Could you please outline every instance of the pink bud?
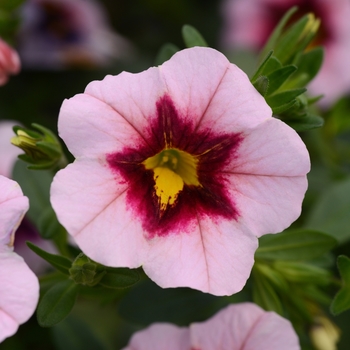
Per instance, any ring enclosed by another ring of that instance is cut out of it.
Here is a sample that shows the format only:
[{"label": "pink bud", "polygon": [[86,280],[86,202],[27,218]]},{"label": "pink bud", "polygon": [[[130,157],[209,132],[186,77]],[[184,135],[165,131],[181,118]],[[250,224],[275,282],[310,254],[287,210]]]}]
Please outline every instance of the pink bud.
[{"label": "pink bud", "polygon": [[20,59],[16,51],[12,48],[4,41],[0,38],[0,86],[6,84],[8,80],[8,76],[11,74],[18,74],[20,70],[21,66]]}]

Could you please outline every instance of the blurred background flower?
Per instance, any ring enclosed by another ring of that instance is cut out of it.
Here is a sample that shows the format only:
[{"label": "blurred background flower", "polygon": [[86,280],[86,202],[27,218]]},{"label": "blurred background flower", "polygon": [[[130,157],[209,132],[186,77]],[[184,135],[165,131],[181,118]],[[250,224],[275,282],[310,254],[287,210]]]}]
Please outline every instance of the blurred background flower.
[{"label": "blurred background flower", "polygon": [[325,49],[325,56],[324,63],[319,74],[309,86],[311,93],[316,95],[325,94],[324,98],[320,101],[322,106],[328,106],[342,96],[350,92],[350,68],[348,64],[350,57],[350,2],[346,0],[226,0],[223,4],[223,13],[224,25],[222,43],[224,48],[228,50],[239,49],[257,50],[261,49],[268,37],[283,15],[289,8],[296,5],[299,9],[290,21],[294,21],[306,13],[313,12],[321,21],[321,26],[318,34],[312,43],[312,46],[323,45]]},{"label": "blurred background flower", "polygon": [[12,48],[4,41],[0,38],[0,86],[6,84],[10,75],[19,73],[21,65],[19,57],[16,51]]},{"label": "blurred background flower", "polygon": [[107,16],[102,6],[97,2],[90,0],[29,0],[24,5],[21,12],[22,18],[18,38],[18,48],[24,66],[30,68],[59,69],[73,67],[85,68],[102,67],[110,64],[116,59],[127,58],[131,52],[131,44],[114,31],[108,24]]}]

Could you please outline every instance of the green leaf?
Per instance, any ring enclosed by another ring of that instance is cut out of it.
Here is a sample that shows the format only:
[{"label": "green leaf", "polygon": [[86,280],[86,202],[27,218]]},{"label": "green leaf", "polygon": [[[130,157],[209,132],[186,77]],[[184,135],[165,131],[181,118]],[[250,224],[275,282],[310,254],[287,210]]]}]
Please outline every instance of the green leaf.
[{"label": "green leaf", "polygon": [[334,238],[324,233],[318,231],[305,229],[286,231],[277,235],[272,234],[263,236],[259,239],[259,247],[255,254],[255,259],[276,260],[285,261],[289,260],[296,261],[301,261],[310,260],[321,256],[337,245],[337,241]]},{"label": "green leaf", "polygon": [[1,0],[0,4],[0,8],[6,11],[12,12],[10,11],[12,11],[21,5],[26,0]]},{"label": "green leaf", "polygon": [[37,317],[39,325],[43,327],[50,327],[58,323],[64,319],[69,314],[73,307],[75,303],[76,298],[78,294],[78,285],[71,280],[67,280],[58,283],[50,289],[48,291],[42,298],[39,303],[37,310]]},{"label": "green leaf", "polygon": [[110,288],[116,288],[116,289],[129,287],[137,283],[140,279],[139,273],[135,270],[124,268],[107,268],[106,271],[107,272],[103,277],[99,283],[99,285]]},{"label": "green leaf", "polygon": [[29,210],[27,214],[32,223],[34,223],[38,228],[38,218],[40,217],[44,210],[51,206],[49,196],[51,183],[53,178],[53,174],[49,171],[44,171],[37,172],[29,170],[25,164],[21,161],[17,161],[14,167],[13,174],[13,179],[18,182],[22,189],[24,194],[28,197],[30,202],[30,206]]},{"label": "green leaf", "polygon": [[273,72],[283,67],[281,62],[274,56],[271,56],[269,60],[268,60],[261,73],[263,75],[268,75]]},{"label": "green leaf", "polygon": [[184,25],[182,28],[182,34],[185,45],[189,48],[196,46],[208,47],[208,45],[202,36],[197,29],[192,26],[188,25]]},{"label": "green leaf", "polygon": [[324,51],[322,47],[317,47],[313,49],[302,54],[299,58],[296,63],[298,70],[293,76],[287,83],[286,86],[290,88],[304,87],[316,76],[320,69],[322,65],[324,55]]},{"label": "green leaf", "polygon": [[265,76],[260,76],[253,84],[257,91],[264,97],[268,89],[269,85],[269,81],[267,77]]},{"label": "green leaf", "polygon": [[28,247],[39,256],[45,260],[58,270],[63,273],[67,275],[69,275],[69,271],[67,271],[71,268],[72,262],[67,258],[62,256],[49,253],[43,250],[30,242],[26,242]]},{"label": "green leaf", "polygon": [[277,44],[274,49],[276,57],[284,64],[291,63],[293,59],[293,55],[297,52],[296,48],[309,21],[308,15],[305,15],[288,29],[279,40]]},{"label": "green leaf", "polygon": [[162,64],[166,61],[170,59],[174,54],[180,50],[176,45],[169,43],[165,44],[160,48],[155,60],[155,65],[157,66]]},{"label": "green leaf", "polygon": [[293,65],[289,65],[274,71],[267,76],[268,80],[269,80],[268,95],[270,95],[280,88],[286,81],[297,69],[297,67]]},{"label": "green leaf", "polygon": [[337,263],[338,267],[343,283],[342,287],[336,295],[332,303],[330,308],[332,313],[335,315],[342,313],[350,308],[350,259],[343,255],[338,257]]},{"label": "green leaf", "polygon": [[274,94],[266,98],[266,100],[270,107],[274,110],[274,109],[292,102],[298,96],[305,92],[307,90],[304,88],[297,88],[299,89],[295,89],[289,90]]},{"label": "green leaf", "polygon": [[72,349],[77,350],[105,350],[109,349],[98,337],[95,333],[95,329],[91,328],[88,324],[77,318],[70,314],[66,319],[54,326],[52,329],[53,338],[56,350],[68,350]]},{"label": "green leaf", "polygon": [[323,192],[312,208],[309,216],[306,221],[305,226],[310,229],[318,230],[326,233],[336,238],[340,244],[350,239],[350,182],[350,177],[344,181],[330,186]]},{"label": "green leaf", "polygon": [[56,215],[51,206],[46,207],[43,211],[39,217],[37,222],[37,226],[40,234],[43,238],[48,239],[52,238],[60,233],[63,229],[63,228],[58,221]]},{"label": "green leaf", "polygon": [[187,288],[173,288],[163,289],[148,279],[139,283],[122,299],[119,310],[121,316],[130,322],[143,325],[148,325],[155,322],[168,322],[180,325],[187,325],[192,322],[202,321],[208,318],[224,306],[228,304],[228,300]]},{"label": "green leaf", "polygon": [[264,59],[251,79],[252,80],[250,81],[254,83],[262,74],[262,72],[268,63],[272,56],[273,52],[272,50],[271,50]]},{"label": "green leaf", "polygon": [[312,283],[316,285],[329,285],[332,281],[332,277],[331,273],[327,270],[317,266],[302,262],[286,261],[273,261],[273,268],[277,271],[282,274],[287,281],[294,283]]},{"label": "green leaf", "polygon": [[321,127],[324,123],[324,119],[322,117],[315,115],[310,114],[306,114],[306,115],[282,119],[282,120],[295,130],[299,132],[306,131]]},{"label": "green leaf", "polygon": [[278,296],[274,288],[270,282],[266,277],[261,275],[255,268],[253,271],[254,280],[252,298],[253,296],[253,301],[264,309],[270,311],[274,311],[279,314],[283,316],[283,310],[280,298]]},{"label": "green leaf", "polygon": [[284,28],[287,23],[292,16],[297,10],[297,9],[296,5],[288,10],[279,22],[270,36],[261,53],[261,56],[264,57],[266,56],[267,52],[273,50],[275,46],[277,41],[281,35]]}]

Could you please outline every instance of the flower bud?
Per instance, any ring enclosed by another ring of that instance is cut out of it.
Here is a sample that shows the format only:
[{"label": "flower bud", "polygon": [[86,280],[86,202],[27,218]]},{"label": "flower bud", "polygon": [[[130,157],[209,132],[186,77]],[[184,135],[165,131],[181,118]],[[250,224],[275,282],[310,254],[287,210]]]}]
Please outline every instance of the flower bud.
[{"label": "flower bud", "polygon": [[60,144],[57,138],[49,129],[37,124],[32,124],[33,127],[41,132],[35,131],[16,126],[13,131],[17,134],[11,140],[12,144],[22,149],[26,153],[19,156],[19,158],[26,162],[31,164],[28,168],[35,169],[48,169],[55,166],[59,166],[65,162],[65,158]]},{"label": "flower bud", "polygon": [[336,350],[337,348],[336,344],[339,340],[340,336],[340,330],[331,320],[324,316],[317,316],[314,320],[315,322],[310,331],[310,336],[312,343],[316,350]]}]

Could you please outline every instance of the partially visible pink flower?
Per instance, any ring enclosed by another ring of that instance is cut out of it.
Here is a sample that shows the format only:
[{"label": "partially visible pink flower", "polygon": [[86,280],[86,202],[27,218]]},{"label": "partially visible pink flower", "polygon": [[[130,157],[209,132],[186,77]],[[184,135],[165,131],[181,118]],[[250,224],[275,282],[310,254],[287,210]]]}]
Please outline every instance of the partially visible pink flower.
[{"label": "partially visible pink flower", "polygon": [[35,311],[39,296],[39,285],[38,280],[34,273],[30,270],[24,261],[20,256],[13,252],[13,247],[15,231],[28,208],[28,199],[23,194],[18,184],[14,181],[0,175],[0,282],[0,342],[12,335],[17,331],[19,325],[27,321]]},{"label": "partially visible pink flower", "polygon": [[[16,238],[14,248],[16,252],[22,257],[31,269],[33,271],[37,274],[39,274],[45,271],[49,265],[43,259],[39,257],[27,247],[25,242],[29,241],[47,251],[52,253],[57,252],[51,241],[42,239],[35,228],[30,222],[28,218],[24,218],[17,230]],[[23,153],[21,149],[11,144],[10,140],[15,135],[12,129],[14,125],[19,125],[19,123],[11,120],[0,121],[0,175],[2,175],[10,178],[12,175],[13,168],[19,154]]]},{"label": "partially visible pink flower", "polygon": [[0,38],[0,86],[6,84],[8,80],[10,75],[18,74],[20,70],[21,66],[20,60],[18,55],[16,51],[12,48],[4,41]]},{"label": "partially visible pink flower", "polygon": [[8,120],[2,120],[0,123],[0,174],[7,177],[11,177],[12,175],[13,168],[19,154],[23,153],[21,149],[11,144],[10,139],[15,135],[13,131],[12,127],[19,124],[15,122]]},{"label": "partially visible pink flower", "polygon": [[75,66],[82,67],[92,67],[109,65],[113,59],[127,57],[130,52],[130,45],[126,40],[116,33],[109,27],[104,9],[99,3],[93,0],[30,0],[25,3],[22,13],[22,21],[19,33],[19,52],[24,66],[31,68],[58,69]]},{"label": "partially visible pink flower", "polygon": [[342,96],[350,92],[350,68],[348,63],[350,59],[350,2],[346,0],[232,0],[225,0],[223,8],[223,13],[225,26],[223,34],[223,44],[226,49],[239,48],[257,49],[261,48],[285,12],[291,7],[295,5],[299,7],[298,15],[313,12],[321,21],[321,27],[313,45],[323,45],[325,49],[325,59],[322,67],[318,75],[308,87],[313,95],[326,94],[321,101],[321,105],[328,106]]},{"label": "partially visible pink flower", "polygon": [[181,51],[162,65],[138,74],[123,73],[90,83],[84,93],[63,102],[59,117],[59,133],[77,160],[56,174],[51,189],[51,201],[59,219],[86,255],[98,262],[110,266],[135,268],[142,265],[147,275],[162,287],[175,287],[186,286],[219,295],[229,295],[241,290],[250,274],[259,235],[280,232],[300,215],[302,200],[307,187],[306,175],[310,166],[309,157],[305,146],[294,130],[271,116],[271,110],[261,95],[256,91],[246,75],[216,50],[198,47]]},{"label": "partially visible pink flower", "polygon": [[164,323],[156,323],[145,329],[134,334],[125,350],[240,350],[296,350],[300,349],[299,340],[290,322],[273,312],[267,312],[256,305],[251,303],[243,303],[231,305],[220,311],[207,321],[199,323],[193,323],[187,328]]}]

